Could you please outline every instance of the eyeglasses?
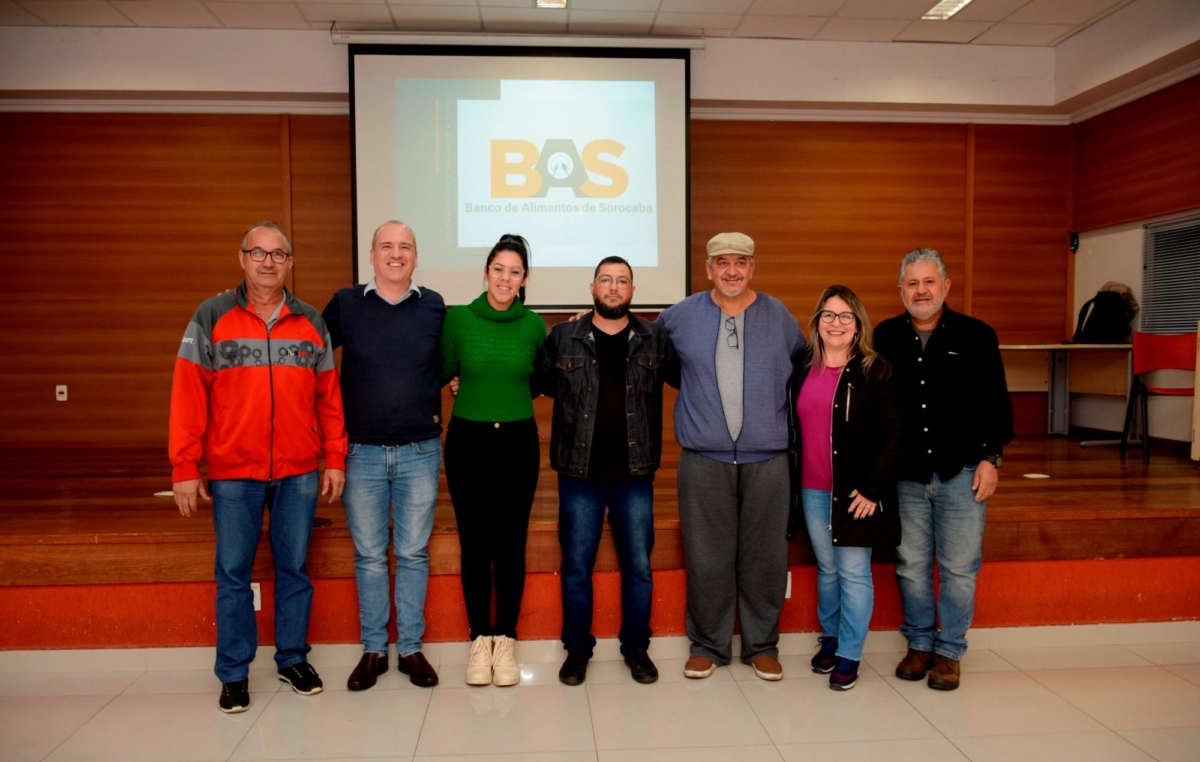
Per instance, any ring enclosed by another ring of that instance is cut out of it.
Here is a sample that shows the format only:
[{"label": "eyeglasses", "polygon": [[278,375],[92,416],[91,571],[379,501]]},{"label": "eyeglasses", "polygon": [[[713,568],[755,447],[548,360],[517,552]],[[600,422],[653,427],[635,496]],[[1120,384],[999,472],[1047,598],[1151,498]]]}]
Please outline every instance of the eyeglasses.
[{"label": "eyeglasses", "polygon": [[274,263],[281,264],[287,261],[292,255],[288,252],[281,250],[277,250],[267,251],[259,248],[255,248],[250,250],[241,250],[242,253],[250,257],[251,261],[262,262],[269,256]]},{"label": "eyeglasses", "polygon": [[500,264],[495,264],[487,268],[492,277],[498,280],[503,278],[507,275],[514,280],[521,280],[524,276],[524,270],[520,268],[507,268]]},{"label": "eyeglasses", "polygon": [[823,323],[832,324],[836,320],[843,325],[849,325],[855,321],[855,317],[854,313],[850,312],[835,313],[827,310],[824,310],[819,313],[820,321]]},{"label": "eyeglasses", "polygon": [[731,317],[725,320],[725,328],[730,332],[727,336],[727,346],[735,349],[739,348],[738,336],[736,326],[736,319]]},{"label": "eyeglasses", "polygon": [[624,276],[620,276],[614,279],[611,275],[602,275],[595,279],[598,284],[606,288],[611,287],[615,281],[618,288],[624,289],[632,286],[632,280]]}]

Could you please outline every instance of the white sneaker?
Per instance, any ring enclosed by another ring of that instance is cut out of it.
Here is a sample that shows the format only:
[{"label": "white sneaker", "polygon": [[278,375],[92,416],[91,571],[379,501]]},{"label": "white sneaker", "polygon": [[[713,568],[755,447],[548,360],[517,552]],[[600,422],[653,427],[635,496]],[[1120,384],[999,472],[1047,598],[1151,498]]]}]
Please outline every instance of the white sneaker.
[{"label": "white sneaker", "polygon": [[515,640],[502,636],[495,636],[495,646],[492,660],[493,674],[493,684],[499,686],[510,686],[518,684],[520,680],[520,671],[515,659],[514,651],[515,645]]},{"label": "white sneaker", "polygon": [[492,683],[493,656],[493,638],[489,636],[479,636],[472,642],[469,659],[466,671],[465,682],[469,685],[488,685]]}]

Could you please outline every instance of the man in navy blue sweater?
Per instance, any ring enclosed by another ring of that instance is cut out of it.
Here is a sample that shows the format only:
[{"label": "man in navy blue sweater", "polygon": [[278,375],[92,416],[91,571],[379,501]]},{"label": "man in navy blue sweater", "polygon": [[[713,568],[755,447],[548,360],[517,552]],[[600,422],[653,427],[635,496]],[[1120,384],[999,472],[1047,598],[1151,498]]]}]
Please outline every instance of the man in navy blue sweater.
[{"label": "man in navy blue sweater", "polygon": [[407,224],[391,220],[375,230],[369,255],[375,276],[366,284],[339,290],[322,313],[336,347],[342,347],[341,383],[349,442],[343,503],[354,544],[363,656],[347,681],[349,690],[368,690],[388,668],[389,577],[387,560],[389,507],[393,524],[396,564],[395,593],[398,667],[416,686],[431,687],[438,683],[437,674],[421,652],[429,565],[428,546],[433,524],[441,457],[441,385],[436,359],[446,307],[442,296],[412,282],[419,255],[414,233]]}]

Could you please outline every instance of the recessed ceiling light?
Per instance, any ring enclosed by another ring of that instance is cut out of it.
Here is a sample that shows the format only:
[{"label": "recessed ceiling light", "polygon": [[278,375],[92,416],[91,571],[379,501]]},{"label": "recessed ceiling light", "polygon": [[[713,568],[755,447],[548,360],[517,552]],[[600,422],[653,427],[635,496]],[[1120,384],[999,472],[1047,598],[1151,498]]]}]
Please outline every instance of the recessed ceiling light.
[{"label": "recessed ceiling light", "polygon": [[536,0],[536,8],[565,9],[567,6],[567,0]]},{"label": "recessed ceiling light", "polygon": [[[961,10],[971,2],[971,0],[941,0],[921,17],[925,20],[947,20]],[[539,0],[539,6],[543,0]]]}]

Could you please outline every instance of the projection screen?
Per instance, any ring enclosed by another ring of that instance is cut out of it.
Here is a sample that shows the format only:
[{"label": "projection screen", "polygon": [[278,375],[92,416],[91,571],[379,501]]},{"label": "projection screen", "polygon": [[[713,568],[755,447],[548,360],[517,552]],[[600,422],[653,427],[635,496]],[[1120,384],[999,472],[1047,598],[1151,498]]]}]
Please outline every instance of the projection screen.
[{"label": "projection screen", "polygon": [[350,44],[349,48],[353,146],[355,271],[360,283],[372,278],[369,254],[372,232],[392,218],[409,224],[416,234],[420,262],[413,280],[442,294],[449,305],[467,303],[482,291],[485,256],[505,232],[526,236],[532,248],[526,302],[529,307],[547,310],[591,307],[588,285],[597,262],[613,254],[628,259],[635,273],[635,308],[652,309],[671,305],[688,294],[688,167],[687,163],[688,53],[683,50],[516,48]]}]

